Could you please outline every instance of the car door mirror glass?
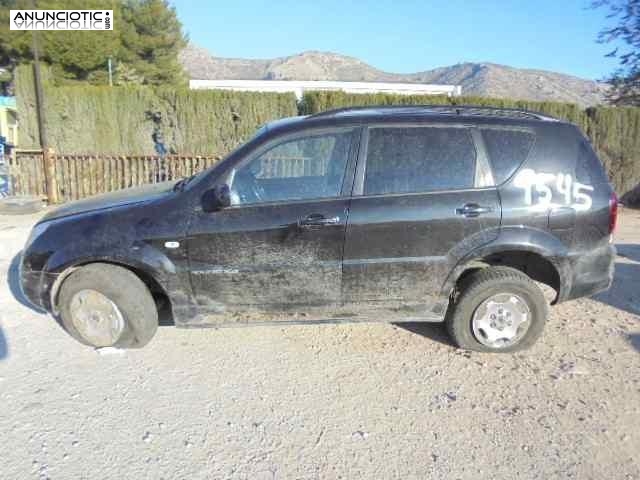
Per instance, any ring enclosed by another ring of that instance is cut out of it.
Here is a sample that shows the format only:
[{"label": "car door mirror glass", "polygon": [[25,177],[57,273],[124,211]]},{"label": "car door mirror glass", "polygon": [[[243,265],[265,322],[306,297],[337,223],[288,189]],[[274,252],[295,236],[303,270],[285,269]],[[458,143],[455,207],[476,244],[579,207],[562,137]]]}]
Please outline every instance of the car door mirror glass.
[{"label": "car door mirror glass", "polygon": [[232,205],[231,196],[231,192],[229,187],[226,183],[225,184],[217,185],[211,189],[207,190],[202,196],[201,200],[203,212],[214,212],[228,207]]}]

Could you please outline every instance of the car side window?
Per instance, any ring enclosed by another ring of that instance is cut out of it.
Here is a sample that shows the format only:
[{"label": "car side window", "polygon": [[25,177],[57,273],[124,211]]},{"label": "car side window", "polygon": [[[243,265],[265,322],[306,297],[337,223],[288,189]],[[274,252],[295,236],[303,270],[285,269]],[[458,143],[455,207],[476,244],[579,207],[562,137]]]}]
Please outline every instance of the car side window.
[{"label": "car side window", "polygon": [[339,132],[317,134],[285,141],[272,147],[232,173],[231,187],[232,203],[238,205],[293,200],[317,199],[335,197],[340,195],[352,144],[354,137],[354,131],[341,131]]},{"label": "car side window", "polygon": [[513,174],[526,159],[535,141],[535,135],[531,132],[519,129],[499,128],[483,128],[480,129],[492,168],[495,181],[497,185],[501,184],[513,175]]},{"label": "car side window", "polygon": [[474,141],[468,128],[454,127],[432,127],[396,127],[370,128],[364,184],[364,195],[400,193],[428,192],[444,190],[473,188],[476,174],[476,160],[477,156]]},{"label": "car side window", "polygon": [[580,141],[578,152],[578,156],[576,164],[576,180],[584,184],[594,185],[608,182],[608,177],[604,168],[598,157],[589,143],[584,139]]}]

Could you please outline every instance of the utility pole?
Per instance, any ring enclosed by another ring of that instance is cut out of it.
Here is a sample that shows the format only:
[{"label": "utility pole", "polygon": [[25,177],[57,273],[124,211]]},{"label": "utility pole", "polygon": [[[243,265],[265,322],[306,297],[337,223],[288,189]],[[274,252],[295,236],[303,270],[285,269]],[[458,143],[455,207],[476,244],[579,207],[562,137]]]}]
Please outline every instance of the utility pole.
[{"label": "utility pole", "polygon": [[112,75],[112,61],[111,57],[108,57],[108,70],[109,86],[111,87],[113,86]]},{"label": "utility pole", "polygon": [[[39,56],[39,39],[37,30],[32,30],[32,51],[34,60],[33,65],[36,98],[39,135],[40,146],[43,153],[43,161],[46,190],[47,197],[49,204],[57,203],[57,190],[55,182],[55,168],[49,147],[46,123],[44,100],[44,94],[41,75]],[[33,0],[32,4],[34,9],[36,8],[36,2]]]},{"label": "utility pole", "polygon": [[37,113],[40,147],[44,150],[48,148],[48,140],[46,128],[46,123],[44,103],[44,97],[41,74],[39,56],[39,45],[38,32],[34,30],[32,32],[32,49],[34,61],[33,62],[33,68],[35,87]]}]

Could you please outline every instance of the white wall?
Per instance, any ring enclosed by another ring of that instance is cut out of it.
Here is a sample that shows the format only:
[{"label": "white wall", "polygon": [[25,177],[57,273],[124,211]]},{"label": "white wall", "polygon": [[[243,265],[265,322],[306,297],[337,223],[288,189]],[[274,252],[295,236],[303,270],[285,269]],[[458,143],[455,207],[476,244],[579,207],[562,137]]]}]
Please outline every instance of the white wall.
[{"label": "white wall", "polygon": [[387,93],[413,95],[438,95],[457,96],[461,95],[461,85],[442,85],[406,83],[362,82],[318,81],[291,81],[269,80],[190,80],[189,84],[191,89],[217,89],[242,91],[276,92],[280,93],[293,92],[300,101],[305,90],[319,90],[323,91],[340,90],[349,93]]}]

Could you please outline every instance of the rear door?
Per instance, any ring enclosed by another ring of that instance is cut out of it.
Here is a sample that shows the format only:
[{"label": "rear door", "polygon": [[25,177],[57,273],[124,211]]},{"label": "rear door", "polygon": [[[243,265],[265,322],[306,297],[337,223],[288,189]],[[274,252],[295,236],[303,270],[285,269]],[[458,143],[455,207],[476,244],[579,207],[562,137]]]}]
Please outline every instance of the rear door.
[{"label": "rear door", "polygon": [[345,302],[363,309],[378,306],[378,316],[384,316],[387,308],[389,315],[421,319],[436,319],[444,315],[440,291],[447,276],[461,255],[475,246],[489,242],[497,237],[501,214],[499,200],[480,135],[475,128],[463,125],[399,124],[388,126],[373,126],[364,132],[354,194],[351,204],[347,228],[343,266],[343,297]]}]

